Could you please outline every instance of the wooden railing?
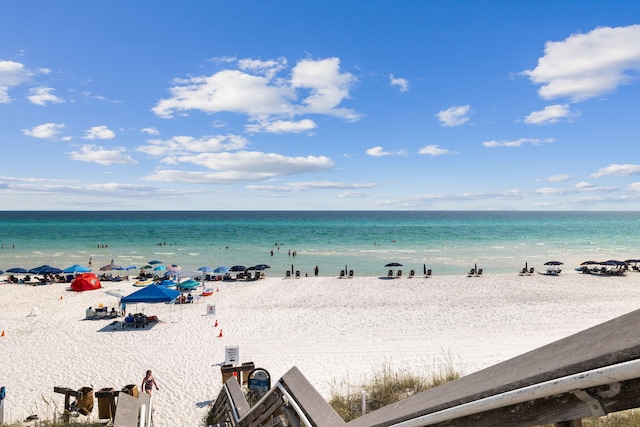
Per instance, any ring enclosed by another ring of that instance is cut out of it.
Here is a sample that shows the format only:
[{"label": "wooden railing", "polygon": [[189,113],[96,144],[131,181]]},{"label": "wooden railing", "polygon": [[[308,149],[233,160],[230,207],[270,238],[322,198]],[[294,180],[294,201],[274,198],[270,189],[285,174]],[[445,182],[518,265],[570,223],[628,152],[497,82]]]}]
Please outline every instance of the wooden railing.
[{"label": "wooden railing", "polygon": [[579,427],[583,418],[640,407],[640,320],[640,310],[638,310],[522,355],[372,412],[346,424],[295,367],[285,374],[259,402],[250,407],[237,380],[233,378],[226,381],[214,405],[217,420],[239,427],[296,426],[339,427],[418,427],[422,426],[491,427],[521,427],[554,424],[559,427]]}]

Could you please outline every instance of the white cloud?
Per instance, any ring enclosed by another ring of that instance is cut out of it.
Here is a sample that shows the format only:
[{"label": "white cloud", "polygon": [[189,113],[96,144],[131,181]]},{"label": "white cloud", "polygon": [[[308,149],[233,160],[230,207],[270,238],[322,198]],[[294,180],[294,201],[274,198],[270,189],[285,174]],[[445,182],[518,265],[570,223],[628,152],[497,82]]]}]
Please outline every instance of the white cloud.
[{"label": "white cloud", "polygon": [[396,86],[399,88],[400,92],[407,92],[409,89],[409,81],[403,78],[397,78],[392,74],[389,75],[390,82],[392,86]]},{"label": "white cloud", "polygon": [[635,183],[631,183],[627,188],[628,191],[640,193],[640,182],[633,182]]},{"label": "white cloud", "polygon": [[379,186],[375,183],[350,183],[326,181],[311,181],[307,182],[291,182],[280,185],[247,185],[245,188],[258,191],[279,192],[297,192],[311,190],[341,190],[352,189],[371,188]]},{"label": "white cloud", "polygon": [[524,122],[528,124],[532,124],[541,125],[558,122],[560,119],[575,116],[575,114],[571,112],[570,108],[568,104],[555,104],[557,105],[546,106],[543,110],[534,112],[526,116]]},{"label": "white cloud", "polygon": [[393,155],[393,153],[384,151],[382,147],[381,146],[377,146],[366,150],[366,154],[370,156],[376,157],[380,157]]},{"label": "white cloud", "polygon": [[109,140],[115,138],[115,132],[111,130],[106,126],[102,125],[103,126],[95,126],[86,131],[84,139],[96,140],[94,139]]},{"label": "white cloud", "polygon": [[568,181],[572,179],[571,175],[567,174],[559,174],[557,175],[550,176],[545,179],[545,180],[549,182],[564,182]]},{"label": "white cloud", "polygon": [[465,105],[463,106],[455,106],[445,110],[442,110],[436,114],[436,115],[440,121],[442,126],[448,127],[452,127],[461,125],[465,123],[470,119],[468,115],[470,110],[470,105]]},{"label": "white cloud", "polygon": [[96,163],[107,166],[115,164],[130,165],[134,165],[138,163],[136,160],[125,154],[125,148],[123,147],[112,148],[108,149],[94,145],[83,145],[80,150],[69,153],[72,160]]},{"label": "white cloud", "polygon": [[46,102],[55,103],[63,103],[64,101],[51,92],[55,92],[55,88],[41,87],[30,89],[28,97],[29,101],[37,105],[46,106]]},{"label": "white cloud", "polygon": [[427,145],[419,150],[418,153],[433,156],[437,156],[444,155],[450,153],[450,151],[446,149],[441,148],[437,145]]},{"label": "white cloud", "polygon": [[549,138],[550,139],[526,138],[521,138],[516,140],[510,141],[495,141],[495,140],[483,142],[482,145],[489,148],[500,147],[520,147],[525,144],[538,145],[545,143],[550,143],[555,141]]},{"label": "white cloud", "polygon": [[270,179],[274,177],[294,175],[329,170],[333,168],[335,162],[324,156],[290,157],[274,153],[250,152],[243,151],[235,153],[206,153],[177,157],[175,162],[186,163],[201,166],[209,169],[209,171],[159,170],[143,178],[150,181],[208,183],[227,183],[252,182]]},{"label": "white cloud", "polygon": [[149,135],[159,135],[160,133],[156,128],[152,127],[148,127],[140,130],[140,131]]},{"label": "white cloud", "polygon": [[190,136],[175,136],[166,140],[156,139],[147,141],[147,145],[137,148],[137,151],[154,156],[161,156],[166,158],[165,163],[171,163],[175,162],[174,157],[194,153],[221,152],[219,151],[241,150],[247,146],[248,142],[244,137],[235,135],[219,135],[217,136],[207,136],[199,138],[195,138]]},{"label": "white cloud", "polygon": [[599,27],[588,33],[573,34],[561,42],[546,42],[543,56],[533,70],[527,70],[523,72],[534,83],[542,85],[538,93],[543,99],[552,99],[565,96],[575,102],[591,98],[614,91],[618,86],[629,83],[634,80],[640,70],[640,24],[625,27]]},{"label": "white cloud", "polygon": [[340,58],[328,58],[316,61],[308,59],[299,61],[292,70],[291,83],[292,87],[298,89],[308,89],[310,94],[302,100],[303,107],[298,109],[298,114],[302,113],[323,114],[339,117],[351,121],[360,119],[360,115],[352,110],[338,107],[341,102],[349,97],[349,91],[357,79],[349,72],[340,73]]},{"label": "white cloud", "polygon": [[630,164],[611,164],[604,168],[600,169],[595,173],[590,176],[594,178],[599,178],[609,176],[627,176],[640,174],[640,165]]},{"label": "white cloud", "polygon": [[260,121],[259,123],[247,125],[246,128],[247,132],[258,133],[263,132],[279,134],[280,133],[298,133],[308,131],[315,129],[318,125],[312,120],[308,119],[304,119],[299,121],[291,121],[277,120],[272,122],[264,121]]},{"label": "white cloud", "polygon": [[48,123],[36,126],[30,129],[24,129],[22,130],[25,135],[30,136],[37,138],[44,139],[49,139],[53,138],[61,132],[65,128],[65,124]]},{"label": "white cloud", "polygon": [[249,71],[257,74],[266,76],[270,80],[274,78],[280,71],[286,69],[287,61],[285,58],[279,58],[276,60],[269,60],[265,61],[254,59],[244,59],[238,60],[238,65],[240,69]]},{"label": "white cloud", "polygon": [[[286,60],[282,59],[273,61],[247,60],[238,61],[241,70],[222,70],[210,76],[202,76],[174,80],[174,86],[170,89],[171,97],[158,101],[152,110],[158,116],[168,118],[179,112],[197,110],[210,114],[222,112],[232,112],[247,115],[250,120],[261,122],[277,123],[280,119],[284,124],[293,117],[308,114],[321,114],[338,117],[348,120],[357,120],[361,115],[350,109],[340,107],[341,102],[349,97],[349,91],[356,80],[352,74],[340,71],[340,62],[338,58],[329,58],[320,60],[301,60],[291,70],[290,76],[278,77],[279,73],[286,67]],[[288,128],[294,131],[299,131],[297,126],[274,127],[275,131],[282,132]],[[310,122],[301,121],[297,122],[289,121],[307,126]],[[263,127],[261,131],[267,131],[268,127]]]},{"label": "white cloud", "polygon": [[31,75],[31,74],[22,63],[11,61],[4,61],[0,60],[0,103],[8,103],[12,100],[9,95],[9,90],[13,87],[15,87],[27,82]]}]

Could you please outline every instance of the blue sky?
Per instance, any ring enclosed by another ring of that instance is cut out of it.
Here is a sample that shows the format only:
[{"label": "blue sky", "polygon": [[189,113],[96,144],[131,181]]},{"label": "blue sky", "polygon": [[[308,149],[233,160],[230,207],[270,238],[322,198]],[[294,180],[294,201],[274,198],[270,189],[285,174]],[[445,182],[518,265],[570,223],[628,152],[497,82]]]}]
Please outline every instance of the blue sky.
[{"label": "blue sky", "polygon": [[635,152],[640,134],[640,1],[569,1],[63,1],[3,1],[0,7],[0,135],[3,150],[0,191],[3,209],[172,210],[375,210],[404,209],[427,210],[640,210],[640,156]]}]

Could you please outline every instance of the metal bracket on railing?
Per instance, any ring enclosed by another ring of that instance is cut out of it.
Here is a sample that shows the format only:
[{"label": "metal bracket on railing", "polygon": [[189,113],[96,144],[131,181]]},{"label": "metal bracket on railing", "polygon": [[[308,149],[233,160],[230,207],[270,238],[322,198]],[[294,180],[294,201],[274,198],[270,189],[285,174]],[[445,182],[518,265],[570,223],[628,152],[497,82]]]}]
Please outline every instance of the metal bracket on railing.
[{"label": "metal bracket on railing", "polygon": [[593,417],[597,417],[607,415],[606,411],[599,398],[596,396],[591,395],[584,390],[581,389],[571,390],[571,392],[583,402],[587,403]]}]

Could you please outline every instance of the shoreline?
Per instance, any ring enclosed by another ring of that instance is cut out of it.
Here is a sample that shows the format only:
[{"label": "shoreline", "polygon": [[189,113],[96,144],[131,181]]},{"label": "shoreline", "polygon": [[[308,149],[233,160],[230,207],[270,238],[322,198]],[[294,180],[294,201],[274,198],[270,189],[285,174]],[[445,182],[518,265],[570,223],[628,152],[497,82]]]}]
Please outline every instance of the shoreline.
[{"label": "shoreline", "polygon": [[[274,277],[248,282],[207,282],[217,292],[187,305],[130,304],[127,311],[159,316],[160,321],[150,328],[117,330],[110,325],[111,320],[83,320],[87,306],[117,306],[117,299],[104,293],[118,288],[130,293],[140,289],[132,286],[133,281],[103,282],[103,289],[78,293],[66,291],[68,284],[33,286],[0,284],[0,329],[5,333],[0,342],[7,366],[3,385],[7,387],[4,418],[11,422],[33,414],[52,419],[53,407],[61,408],[64,397],[53,393],[53,386],[77,389],[84,386],[121,388],[128,384],[139,384],[147,368],[153,370],[161,391],[155,392],[156,426],[198,424],[221,387],[220,363],[224,362],[225,346],[239,346],[240,362],[253,362],[270,373],[273,382],[295,365],[326,399],[332,387],[345,381],[356,386],[384,366],[425,374],[450,362],[460,374],[469,374],[634,310],[640,305],[640,274],[631,271],[626,277],[602,277],[580,274],[568,269],[559,276],[504,274],[485,274],[480,277],[453,275],[382,280],[375,276],[340,279],[332,277],[289,279]],[[215,305],[215,315],[208,315],[207,305]],[[97,402],[92,415],[97,418]]]}]

